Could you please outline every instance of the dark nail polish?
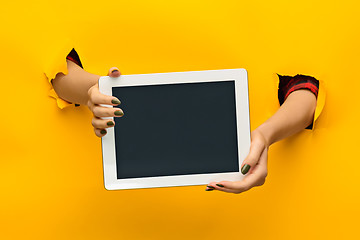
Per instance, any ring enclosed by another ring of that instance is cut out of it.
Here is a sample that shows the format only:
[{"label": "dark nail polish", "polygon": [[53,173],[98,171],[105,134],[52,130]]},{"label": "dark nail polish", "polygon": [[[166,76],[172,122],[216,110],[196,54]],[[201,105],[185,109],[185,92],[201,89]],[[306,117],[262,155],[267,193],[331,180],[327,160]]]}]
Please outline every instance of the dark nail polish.
[{"label": "dark nail polish", "polygon": [[122,103],[117,99],[112,99],[112,101],[110,101],[114,104],[117,104],[118,105]]},{"label": "dark nail polish", "polygon": [[119,70],[115,69],[111,72],[114,73],[119,72]]},{"label": "dark nail polish", "polygon": [[110,121],[108,122],[107,123],[108,126],[113,126],[115,124],[111,121]]},{"label": "dark nail polish", "polygon": [[207,188],[214,189],[216,188],[212,186],[207,186]]},{"label": "dark nail polish", "polygon": [[251,166],[247,164],[245,164],[241,169],[242,174],[245,175],[249,170]]},{"label": "dark nail polish", "polygon": [[208,188],[204,191],[213,191],[215,189],[209,188]]},{"label": "dark nail polish", "polygon": [[117,116],[122,116],[125,114],[121,111],[118,110],[113,113]]},{"label": "dark nail polish", "polygon": [[220,187],[225,187],[221,184],[215,184]]},{"label": "dark nail polish", "polygon": [[102,134],[106,134],[107,132],[107,131],[103,129],[99,132]]}]

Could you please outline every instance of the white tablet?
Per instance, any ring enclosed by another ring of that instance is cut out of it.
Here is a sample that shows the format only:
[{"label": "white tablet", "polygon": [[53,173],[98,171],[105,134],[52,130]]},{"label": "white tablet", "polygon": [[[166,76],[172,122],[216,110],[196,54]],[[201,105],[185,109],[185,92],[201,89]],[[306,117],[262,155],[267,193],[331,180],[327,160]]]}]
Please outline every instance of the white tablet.
[{"label": "white tablet", "polygon": [[247,73],[245,69],[230,69],[226,70],[217,70],[165,73],[132,75],[123,75],[118,78],[103,77],[99,78],[99,88],[101,93],[117,97],[122,102],[119,106],[124,112],[124,117],[114,118],[115,127],[107,129],[107,134],[102,139],[102,146],[105,189],[109,190],[197,185],[207,184],[212,181],[220,181],[224,180],[233,181],[241,180],[243,176],[240,171],[241,164],[249,152],[250,141],[249,111]]}]

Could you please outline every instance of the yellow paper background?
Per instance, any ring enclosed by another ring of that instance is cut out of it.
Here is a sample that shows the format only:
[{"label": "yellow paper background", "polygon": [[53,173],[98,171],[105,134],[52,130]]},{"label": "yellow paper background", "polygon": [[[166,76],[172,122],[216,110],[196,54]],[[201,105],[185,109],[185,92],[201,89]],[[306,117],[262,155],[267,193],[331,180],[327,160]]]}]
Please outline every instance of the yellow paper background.
[{"label": "yellow paper background", "polygon": [[[8,1],[1,4],[1,62],[0,69],[2,81],[0,93],[1,106],[0,203],[0,239],[359,239],[358,218],[360,214],[359,160],[357,143],[360,101],[358,97],[359,81],[360,4],[356,1],[279,1],[187,1],[59,1],[35,0],[31,1]],[[251,129],[254,129],[274,113],[277,107],[276,73],[291,75],[299,73],[311,75],[326,83],[326,104],[313,131],[306,130],[271,147],[269,154],[269,174],[265,185],[239,195],[205,191],[203,186],[116,191],[106,191],[103,186],[103,179],[100,140],[94,134],[90,123],[92,114],[85,107],[58,109],[55,100],[48,95],[51,88],[44,73],[56,74],[58,69],[67,70],[63,54],[71,47],[76,48],[87,71],[104,75],[110,66],[118,66],[123,74],[133,74],[216,69],[246,68],[249,75]]]}]

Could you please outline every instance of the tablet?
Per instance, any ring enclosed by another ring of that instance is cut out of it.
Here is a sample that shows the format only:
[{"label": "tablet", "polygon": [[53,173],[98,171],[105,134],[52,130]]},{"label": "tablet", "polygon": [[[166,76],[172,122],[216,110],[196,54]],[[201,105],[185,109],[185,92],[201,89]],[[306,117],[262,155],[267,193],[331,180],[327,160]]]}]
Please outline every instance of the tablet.
[{"label": "tablet", "polygon": [[122,102],[119,106],[124,112],[124,116],[113,118],[116,126],[107,129],[107,134],[102,139],[102,150],[105,188],[109,190],[197,185],[202,185],[214,181],[236,181],[241,180],[243,176],[240,171],[241,164],[249,152],[250,141],[249,111],[247,73],[245,69],[229,69],[225,70],[217,70],[182,72],[130,75],[122,75],[117,78],[103,77],[99,78],[99,88],[101,93],[117,97]]}]

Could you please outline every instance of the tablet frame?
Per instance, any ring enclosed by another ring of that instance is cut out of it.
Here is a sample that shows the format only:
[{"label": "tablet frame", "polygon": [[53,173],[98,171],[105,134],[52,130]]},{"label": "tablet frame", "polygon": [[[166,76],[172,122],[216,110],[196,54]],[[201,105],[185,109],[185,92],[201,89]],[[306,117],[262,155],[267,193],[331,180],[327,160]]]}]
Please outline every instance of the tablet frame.
[{"label": "tablet frame", "polygon": [[[115,140],[114,127],[107,128],[107,134],[102,137],[102,150],[104,177],[104,185],[107,190],[134,189],[141,188],[169,187],[178,186],[203,185],[213,181],[240,181],[243,177],[240,171],[241,165],[246,156],[248,155],[250,147],[250,132],[249,109],[248,90],[247,71],[244,69],[227,69],[223,70],[213,70],[182,72],[162,73],[129,75],[122,75],[118,78],[100,77],[99,82],[99,91],[103,94],[112,96],[112,87],[138,86],[172,84],[187,83],[214,82],[234,80],[235,84],[236,112],[236,117],[238,144],[239,171],[235,172],[200,174],[193,174],[169,176],[149,177],[117,179]],[[114,119],[112,117],[103,119]],[[105,106],[112,107],[111,105],[103,105]]]}]

